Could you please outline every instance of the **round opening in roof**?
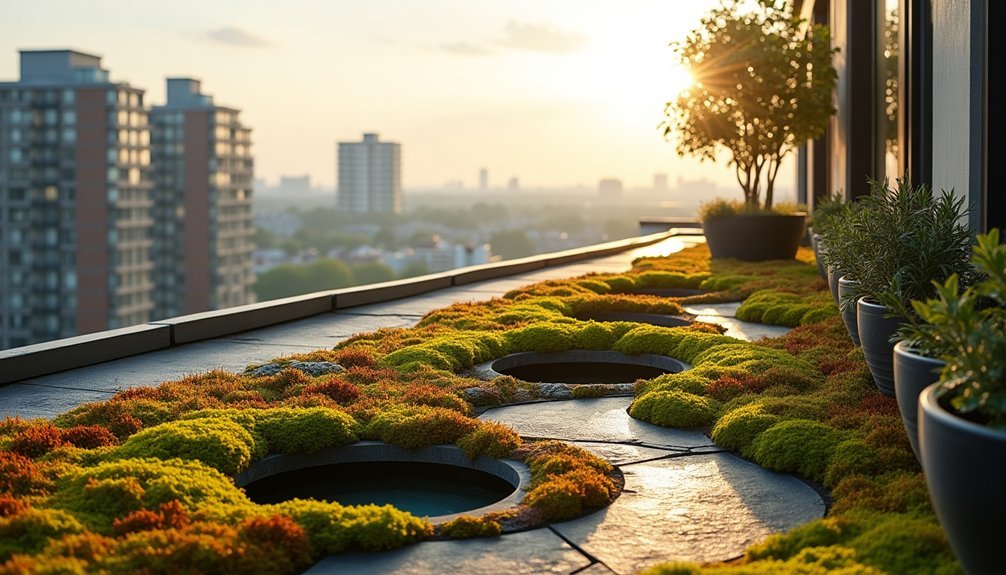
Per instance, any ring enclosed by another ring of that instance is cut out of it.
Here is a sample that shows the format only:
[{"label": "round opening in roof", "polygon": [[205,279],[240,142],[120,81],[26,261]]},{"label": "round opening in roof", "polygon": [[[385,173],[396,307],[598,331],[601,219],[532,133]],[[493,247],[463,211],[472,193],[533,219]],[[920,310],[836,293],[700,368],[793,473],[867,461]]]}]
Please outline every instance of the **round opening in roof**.
[{"label": "round opening in roof", "polygon": [[333,501],[345,505],[388,504],[418,516],[426,516],[435,524],[448,521],[459,515],[476,516],[513,507],[520,503],[530,476],[525,465],[516,462],[482,457],[472,461],[456,446],[435,446],[409,450],[378,442],[367,441],[347,446],[329,449],[313,454],[283,454],[270,456],[254,464],[235,479],[236,484],[244,488],[250,499],[260,504],[269,504],[297,498]]},{"label": "round opening in roof", "polygon": [[688,369],[687,364],[665,356],[650,354],[631,355],[613,351],[573,350],[559,353],[542,353],[530,352],[513,354],[476,366],[475,372],[482,380],[507,375],[526,381],[536,383],[593,384],[630,384],[639,379],[650,379],[668,373],[676,373]]}]

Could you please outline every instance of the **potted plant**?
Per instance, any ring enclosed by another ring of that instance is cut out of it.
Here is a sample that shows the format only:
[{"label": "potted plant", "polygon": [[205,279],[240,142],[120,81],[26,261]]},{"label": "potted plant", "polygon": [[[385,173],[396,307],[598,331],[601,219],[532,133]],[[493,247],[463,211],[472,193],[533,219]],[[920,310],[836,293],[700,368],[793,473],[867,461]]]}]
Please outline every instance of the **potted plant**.
[{"label": "potted plant", "polygon": [[934,335],[943,341],[941,357],[946,363],[938,382],[925,389],[919,399],[919,428],[922,463],[934,508],[956,555],[968,573],[1002,573],[1003,520],[1006,516],[1006,406],[1006,246],[999,244],[999,230],[992,230],[989,234],[978,237],[972,260],[985,279],[961,292],[956,275],[946,281],[935,298],[916,306],[916,310],[933,328]]},{"label": "potted plant", "polygon": [[837,219],[841,217],[844,204],[844,193],[837,191],[830,196],[821,199],[817,204],[812,214],[813,229],[811,240],[820,277],[827,279],[827,271],[823,255],[827,248],[827,237],[831,232]]},{"label": "potted plant", "polygon": [[869,239],[862,234],[859,220],[862,216],[862,205],[858,202],[841,203],[840,209],[828,219],[826,229],[827,236],[823,239],[826,243],[826,248],[822,254],[826,265],[829,285],[836,303],[840,308],[843,320],[851,339],[855,345],[860,346],[855,302],[858,297],[857,271],[864,265],[864,254],[870,254]]},{"label": "potted plant", "polygon": [[783,158],[804,142],[823,134],[833,113],[832,94],[838,76],[831,62],[833,53],[828,27],[819,24],[809,25],[793,14],[790,3],[773,0],[759,0],[749,11],[747,2],[727,0],[711,11],[683,41],[672,44],[679,60],[690,68],[695,83],[665,106],[665,119],[661,126],[664,136],[676,135],[678,155],[688,154],[715,161],[718,150],[726,149],[743,194],[743,202],[718,201],[702,209],[703,227],[713,258],[731,257],[745,260],[792,259],[804,234],[805,213],[779,213],[774,208],[774,184]]},{"label": "potted plant", "polygon": [[860,216],[855,223],[855,232],[862,237],[863,255],[854,270],[860,297],[855,301],[859,335],[865,358],[878,388],[888,396],[895,396],[893,369],[893,349],[899,324],[912,316],[910,300],[923,300],[935,294],[933,281],[941,282],[954,273],[966,278],[971,276],[969,231],[962,223],[964,200],[945,190],[936,195],[925,185],[915,185],[906,177],[897,180],[897,187],[891,188],[887,181],[870,180],[871,193],[859,201],[864,205]]}]

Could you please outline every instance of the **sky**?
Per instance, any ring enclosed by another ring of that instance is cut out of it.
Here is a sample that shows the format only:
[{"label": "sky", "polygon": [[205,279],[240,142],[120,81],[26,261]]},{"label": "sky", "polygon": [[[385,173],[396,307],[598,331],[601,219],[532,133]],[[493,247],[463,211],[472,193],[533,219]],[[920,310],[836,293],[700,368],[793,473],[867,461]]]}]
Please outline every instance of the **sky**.
[{"label": "sky", "polygon": [[[600,178],[620,178],[627,188],[650,185],[654,173],[668,173],[670,180],[707,178],[727,187],[736,187],[730,167],[679,157],[658,131],[664,105],[687,79],[667,43],[685,36],[715,0],[505,0],[365,0],[211,1],[43,0],[4,2],[0,10],[0,81],[18,78],[18,49],[72,48],[100,55],[113,80],[147,89],[147,104],[164,103],[165,76],[201,78],[203,90],[221,104],[241,109],[244,122],[252,127],[257,176],[273,182],[281,175],[310,174],[315,184],[334,186],[336,141],[358,141],[363,132],[378,132],[382,139],[402,143],[404,187],[434,188],[455,180],[475,188],[480,167],[487,168],[492,186],[502,186],[514,176],[526,187],[594,186]],[[780,185],[792,178],[781,174]]]}]

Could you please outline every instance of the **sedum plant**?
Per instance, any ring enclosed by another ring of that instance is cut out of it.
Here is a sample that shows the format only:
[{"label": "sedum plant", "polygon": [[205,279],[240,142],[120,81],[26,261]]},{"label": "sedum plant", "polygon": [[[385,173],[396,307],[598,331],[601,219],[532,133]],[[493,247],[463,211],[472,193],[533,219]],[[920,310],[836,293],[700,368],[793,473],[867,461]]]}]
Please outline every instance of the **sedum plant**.
[{"label": "sedum plant", "polygon": [[914,310],[924,322],[905,331],[905,335],[947,362],[940,377],[940,395],[961,415],[1006,432],[1006,246],[999,243],[999,230],[994,229],[987,234],[978,236],[971,260],[984,279],[961,292],[958,275],[953,275],[942,284],[935,284],[936,297],[925,301],[912,301]]}]

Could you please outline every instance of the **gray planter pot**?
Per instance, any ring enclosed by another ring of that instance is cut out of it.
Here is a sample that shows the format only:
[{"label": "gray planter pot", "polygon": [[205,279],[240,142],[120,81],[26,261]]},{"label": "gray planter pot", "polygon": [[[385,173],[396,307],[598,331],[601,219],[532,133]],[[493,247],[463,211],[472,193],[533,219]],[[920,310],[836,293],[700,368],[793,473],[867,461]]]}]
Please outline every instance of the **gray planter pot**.
[{"label": "gray planter pot", "polygon": [[843,276],[838,281],[838,291],[839,305],[843,321],[846,327],[851,339],[856,347],[861,345],[858,327],[857,310],[854,301],[843,307],[841,302],[845,301],[849,298],[853,298],[857,295],[858,287],[858,282]]},{"label": "gray planter pot", "polygon": [[918,417],[918,403],[921,392],[939,379],[939,371],[946,365],[944,361],[919,354],[902,341],[894,345],[893,370],[896,396],[906,433],[917,458],[921,462],[917,427]]},{"label": "gray planter pot", "polygon": [[838,280],[844,275],[843,271],[833,266],[827,266],[827,276],[829,287],[836,305],[840,303],[838,292]]},{"label": "gray planter pot", "polygon": [[876,385],[883,394],[895,397],[893,374],[893,350],[894,344],[890,341],[896,332],[900,322],[897,318],[885,318],[885,314],[890,313],[890,309],[882,305],[869,302],[864,298],[860,298],[856,304],[858,331],[865,358]]},{"label": "gray planter pot", "polygon": [[812,245],[814,252],[820,278],[827,279],[827,271],[822,257],[825,247],[823,243],[823,237],[819,234],[813,234],[811,237]]},{"label": "gray planter pot", "polygon": [[1005,433],[963,419],[946,410],[936,399],[937,384],[924,389],[919,402],[919,434],[923,468],[933,505],[939,520],[947,534],[951,547],[966,572],[972,575],[1003,574],[1003,521],[1006,516],[1006,438]]},{"label": "gray planter pot", "polygon": [[742,214],[718,217],[702,221],[703,231],[713,259],[730,258],[746,261],[761,261],[794,258],[805,231],[806,214],[774,214],[756,215]]}]

